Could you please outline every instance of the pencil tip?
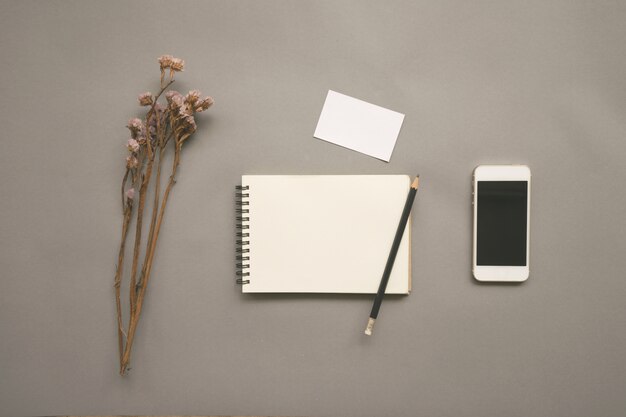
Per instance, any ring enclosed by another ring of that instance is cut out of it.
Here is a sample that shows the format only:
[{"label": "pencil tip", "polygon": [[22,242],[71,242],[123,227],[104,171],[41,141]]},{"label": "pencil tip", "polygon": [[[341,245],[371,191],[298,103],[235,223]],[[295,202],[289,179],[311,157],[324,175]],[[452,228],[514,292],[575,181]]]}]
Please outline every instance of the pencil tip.
[{"label": "pencil tip", "polygon": [[419,174],[418,174],[411,185],[411,188],[417,189],[419,184]]}]

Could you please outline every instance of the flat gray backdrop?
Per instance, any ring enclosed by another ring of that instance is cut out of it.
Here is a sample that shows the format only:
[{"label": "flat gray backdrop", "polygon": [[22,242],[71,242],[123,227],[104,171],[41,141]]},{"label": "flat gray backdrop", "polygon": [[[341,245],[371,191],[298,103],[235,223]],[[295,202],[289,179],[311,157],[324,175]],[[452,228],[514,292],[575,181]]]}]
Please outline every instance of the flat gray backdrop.
[{"label": "flat gray backdrop", "polygon": [[[161,1],[1,1],[0,8],[0,414],[10,416],[65,414],[205,414],[347,416],[623,416],[626,405],[626,301],[626,168],[626,3],[617,1],[537,1],[384,1],[217,1],[195,2]],[[234,282],[234,188],[242,174],[398,174],[422,174],[413,223],[413,294],[386,300],[373,338],[362,335],[371,304],[370,296],[269,295],[244,297]],[[121,226],[119,186],[124,167],[127,119],[140,115],[136,94],[158,88],[158,56],[166,52],[184,58],[188,65],[175,84],[182,92],[195,87],[215,97],[216,105],[199,118],[199,131],[184,150],[182,165],[168,208],[128,378],[118,376],[113,277]],[[524,163],[532,169],[531,278],[523,285],[479,285],[471,278],[471,172],[477,164]],[[407,114],[390,164],[311,137],[328,88]]]}]

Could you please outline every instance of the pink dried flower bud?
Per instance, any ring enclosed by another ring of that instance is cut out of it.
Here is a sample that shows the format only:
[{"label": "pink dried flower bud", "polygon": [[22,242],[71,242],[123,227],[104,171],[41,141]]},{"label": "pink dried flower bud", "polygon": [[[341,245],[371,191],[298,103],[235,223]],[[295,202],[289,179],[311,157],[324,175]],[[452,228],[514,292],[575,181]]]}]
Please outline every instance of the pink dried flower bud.
[{"label": "pink dried flower bud", "polygon": [[168,68],[169,68],[172,62],[173,58],[171,55],[163,55],[157,59],[160,65],[161,69]]},{"label": "pink dried flower bud", "polygon": [[185,102],[193,106],[200,98],[201,93],[197,90],[191,90],[185,97]]},{"label": "pink dried flower bud", "polygon": [[142,106],[150,106],[153,104],[154,98],[151,92],[147,92],[140,94],[138,97],[139,104]]},{"label": "pink dried flower bud", "polygon": [[174,95],[171,100],[171,104],[176,107],[182,107],[184,104],[184,99],[182,95]]},{"label": "pink dried flower bud", "polygon": [[182,96],[181,94],[176,91],[172,90],[166,94],[166,98],[169,104],[169,108],[173,115],[177,117],[183,117],[192,114],[193,109],[187,102],[187,97]]},{"label": "pink dried flower bud", "polygon": [[137,139],[138,144],[141,145],[145,145],[147,142],[145,136],[138,136]]},{"label": "pink dried flower bud", "polygon": [[171,104],[173,97],[179,96],[183,96],[179,92],[174,90],[169,90],[165,95],[167,100],[169,104]]},{"label": "pink dried flower bud", "polygon": [[127,143],[127,147],[130,152],[138,152],[140,148],[140,145],[136,139],[130,138]]},{"label": "pink dried flower bud", "polygon": [[182,95],[173,95],[169,101],[170,109],[173,113],[173,115],[178,116],[184,116],[190,114],[188,106],[185,104],[184,99]]},{"label": "pink dried flower bud", "polygon": [[214,100],[212,97],[208,96],[207,97],[199,101],[196,105],[194,109],[197,112],[201,112],[206,110],[214,104]]},{"label": "pink dried flower bud", "polygon": [[141,119],[137,118],[132,118],[134,119],[130,119],[128,124],[130,127],[139,129],[142,127],[142,123]]},{"label": "pink dried flower bud", "polygon": [[184,128],[187,132],[191,133],[195,132],[197,128],[195,120],[193,116],[191,115],[185,115],[182,119],[183,124]]},{"label": "pink dried flower bud", "polygon": [[133,200],[134,198],[135,192],[134,188],[131,188],[127,190],[125,194],[128,199]]},{"label": "pink dried flower bud", "polygon": [[128,169],[129,168],[136,168],[139,166],[139,162],[137,158],[135,156],[131,155],[129,155],[126,159]]},{"label": "pink dried flower bud", "polygon": [[170,64],[170,69],[173,71],[183,71],[184,69],[185,61],[179,58],[172,58]]},{"label": "pink dried flower bud", "polygon": [[143,125],[141,120],[137,118],[132,118],[134,119],[130,119],[127,125],[127,128],[132,131],[138,132],[142,129]]},{"label": "pink dried flower bud", "polygon": [[136,139],[139,136],[141,136],[143,131],[144,131],[144,127],[143,123],[140,119],[136,118],[132,118],[134,119],[130,119],[126,127],[130,130],[132,139]]},{"label": "pink dried flower bud", "polygon": [[179,112],[179,116],[184,117],[191,116],[193,113],[193,111],[191,107],[186,104],[184,104],[178,109]]}]

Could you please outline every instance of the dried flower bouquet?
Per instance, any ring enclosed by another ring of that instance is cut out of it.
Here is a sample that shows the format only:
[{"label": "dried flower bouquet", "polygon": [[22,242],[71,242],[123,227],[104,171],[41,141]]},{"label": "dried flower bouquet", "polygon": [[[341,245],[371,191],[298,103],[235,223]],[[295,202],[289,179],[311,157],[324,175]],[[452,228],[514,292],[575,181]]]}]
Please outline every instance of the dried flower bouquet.
[{"label": "dried flower bouquet", "polygon": [[[207,110],[214,102],[211,97],[201,98],[201,93],[195,89],[184,96],[175,90],[166,91],[174,81],[174,74],[184,70],[184,60],[163,54],[158,60],[160,67],[160,90],[157,95],[147,92],[139,95],[138,100],[141,106],[147,107],[147,112],[144,120],[136,118],[130,120],[127,126],[132,137],[127,141],[128,154],[126,158],[126,170],[122,180],[121,193],[123,214],[122,233],[114,282],[117,315],[120,374],[124,376],[129,369],[131,352],[153,264],[156,246],[165,210],[171,190],[176,181],[176,175],[180,162],[182,148],[187,139],[197,130],[194,114]],[[133,215],[136,219],[132,264],[129,277],[129,314],[127,327],[125,330],[122,312],[121,290],[126,244]],[[163,157],[170,147],[174,149],[173,162],[169,179],[163,192],[161,192],[161,174]],[[142,243],[142,230],[144,226],[144,214],[145,210],[151,210],[147,239]],[[158,101],[165,92],[167,106],[161,106]],[[153,187],[154,198],[146,202],[149,188]],[[139,270],[142,247],[144,243],[143,259]]]}]

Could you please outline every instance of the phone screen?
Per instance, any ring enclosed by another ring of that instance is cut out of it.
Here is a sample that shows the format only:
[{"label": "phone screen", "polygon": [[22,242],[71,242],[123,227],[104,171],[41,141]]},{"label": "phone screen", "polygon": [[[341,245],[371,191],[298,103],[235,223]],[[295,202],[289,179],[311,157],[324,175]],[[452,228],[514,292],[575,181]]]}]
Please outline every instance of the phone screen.
[{"label": "phone screen", "polygon": [[527,258],[527,217],[528,181],[478,181],[477,228],[477,265],[510,266],[525,266]]}]

